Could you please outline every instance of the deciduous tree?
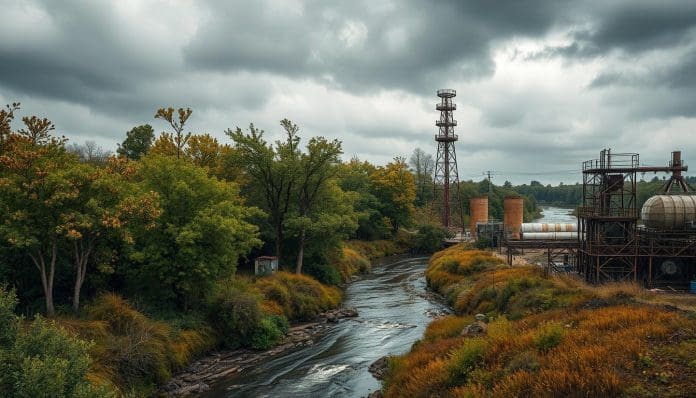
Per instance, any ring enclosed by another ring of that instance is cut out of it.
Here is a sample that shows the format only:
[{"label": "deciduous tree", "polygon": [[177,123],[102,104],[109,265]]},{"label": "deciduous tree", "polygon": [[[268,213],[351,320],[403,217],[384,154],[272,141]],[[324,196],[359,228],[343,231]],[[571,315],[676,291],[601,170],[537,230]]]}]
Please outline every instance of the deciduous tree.
[{"label": "deciduous tree", "polygon": [[190,132],[184,134],[184,129],[185,125],[192,113],[191,108],[177,108],[178,119],[174,114],[174,108],[171,107],[167,108],[159,108],[154,117],[165,120],[173,130],[171,137],[172,140],[176,146],[176,156],[180,158],[188,141],[191,136]]},{"label": "deciduous tree", "polygon": [[155,138],[154,131],[151,125],[147,124],[135,127],[126,133],[126,139],[118,146],[117,153],[131,160],[137,160],[148,152],[153,143]]}]

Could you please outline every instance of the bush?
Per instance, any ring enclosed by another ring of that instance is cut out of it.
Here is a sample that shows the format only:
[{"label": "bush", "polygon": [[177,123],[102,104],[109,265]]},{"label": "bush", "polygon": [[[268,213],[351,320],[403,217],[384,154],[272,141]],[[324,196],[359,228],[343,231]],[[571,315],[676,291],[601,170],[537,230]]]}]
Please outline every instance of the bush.
[{"label": "bush", "polygon": [[415,237],[414,250],[421,253],[432,253],[442,249],[444,246],[444,242],[445,238],[452,237],[451,233],[442,227],[434,225],[424,225],[419,228]]},{"label": "bush", "polygon": [[219,283],[216,287],[210,301],[209,312],[213,327],[221,333],[223,341],[226,347],[232,349],[251,344],[253,335],[259,328],[263,315],[260,304],[261,298],[257,295],[248,291],[249,288],[237,282],[229,280]]},{"label": "bush", "polygon": [[12,311],[15,301],[14,292],[9,292],[0,285],[0,317],[3,322],[0,326],[2,334],[2,345],[0,345],[0,397],[109,397],[114,394],[103,387],[97,388],[88,381],[87,374],[92,361],[89,354],[92,344],[70,335],[63,329],[56,326],[54,322],[48,322],[39,316],[31,324],[25,333],[21,333],[17,327],[19,320]]},{"label": "bush", "polygon": [[546,352],[559,345],[563,339],[564,333],[563,325],[559,323],[545,323],[540,326],[533,337],[533,342],[536,348],[541,352]]},{"label": "bush", "polygon": [[455,351],[448,363],[448,368],[449,378],[452,383],[456,385],[462,384],[466,381],[470,374],[483,359],[487,346],[486,340],[480,338],[465,339],[460,348]]},{"label": "bush", "polygon": [[312,262],[305,265],[304,270],[305,273],[313,277],[323,284],[332,285],[338,285],[342,280],[341,275],[338,270],[335,266]]},{"label": "bush", "polygon": [[270,276],[258,278],[254,286],[260,290],[266,299],[275,301],[282,310],[286,318],[292,320],[313,320],[320,312],[337,307],[341,299],[341,293],[337,288],[323,285],[311,277],[304,275],[293,274],[285,272],[278,272]]},{"label": "bush", "polygon": [[262,319],[257,328],[254,332],[251,339],[251,347],[258,350],[264,350],[270,348],[278,343],[287,331],[289,326],[287,321],[284,317],[276,316],[269,316]]}]

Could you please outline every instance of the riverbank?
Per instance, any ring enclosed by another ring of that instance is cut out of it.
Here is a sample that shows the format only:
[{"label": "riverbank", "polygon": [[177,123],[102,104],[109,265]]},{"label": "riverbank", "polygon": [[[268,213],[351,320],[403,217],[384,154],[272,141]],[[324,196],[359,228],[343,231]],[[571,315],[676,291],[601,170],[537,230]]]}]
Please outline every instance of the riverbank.
[{"label": "riverbank", "polygon": [[210,385],[211,389],[200,396],[205,398],[222,397],[229,398],[253,396],[285,396],[290,397],[313,396],[349,397],[354,398],[364,397],[382,387],[369,371],[369,366],[380,357],[405,353],[422,334],[430,321],[449,312],[443,303],[437,300],[431,301],[433,295],[427,292],[424,271],[428,257],[396,256],[373,261],[373,271],[346,286],[343,305],[358,310],[358,317],[344,319],[335,324],[325,324],[326,328],[313,340],[313,344],[300,346],[260,361],[240,372],[231,374]]},{"label": "riverbank", "polygon": [[357,310],[350,308],[339,308],[319,314],[316,322],[305,323],[290,327],[283,339],[279,344],[267,350],[263,351],[248,349],[241,349],[215,352],[195,361],[185,370],[176,375],[165,385],[160,390],[161,394],[171,397],[183,397],[208,391],[211,384],[231,375],[245,371],[249,367],[277,356],[289,351],[314,344],[315,340],[321,337],[331,325],[342,319],[358,317]]},{"label": "riverbank", "polygon": [[437,253],[431,258],[426,274],[429,286],[446,297],[456,314],[435,320],[430,324],[419,342],[405,355],[390,358],[382,391],[386,397],[407,396],[476,396],[487,397],[532,396],[624,396],[638,397],[659,396],[675,397],[686,396],[696,388],[696,309],[694,299],[682,297],[671,299],[648,292],[634,285],[621,284],[592,287],[571,276],[544,277],[542,269],[532,266],[509,267],[491,253],[474,250],[458,245]]},{"label": "riverbank", "polygon": [[[208,390],[210,385],[219,380],[237,373],[241,373],[250,366],[270,359],[292,350],[311,345],[327,331],[331,324],[337,323],[340,319],[356,317],[358,312],[351,308],[337,308],[338,303],[334,307],[317,314],[313,318],[307,316],[299,317],[286,308],[296,308],[299,304],[277,306],[279,299],[292,293],[280,289],[265,281],[271,278],[259,278],[257,283],[262,289],[265,311],[277,315],[283,315],[294,322],[281,339],[266,350],[253,349],[221,350],[206,355],[172,377],[159,391],[165,395],[176,397],[200,393]],[[395,240],[365,241],[349,241],[344,243],[339,256],[332,263],[339,271],[344,285],[356,280],[358,274],[368,274],[371,269],[371,260],[402,253],[410,249],[410,241],[399,234]]]}]

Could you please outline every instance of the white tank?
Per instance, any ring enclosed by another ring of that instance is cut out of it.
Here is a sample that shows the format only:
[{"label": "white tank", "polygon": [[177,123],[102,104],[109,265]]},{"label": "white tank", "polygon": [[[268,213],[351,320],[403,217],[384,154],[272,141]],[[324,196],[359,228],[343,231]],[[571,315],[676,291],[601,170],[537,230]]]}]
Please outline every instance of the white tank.
[{"label": "white tank", "polygon": [[578,232],[522,232],[522,240],[563,240],[578,239]]},{"label": "white tank", "polygon": [[521,232],[539,232],[537,233],[546,232],[577,232],[577,224],[571,223],[559,223],[555,224],[551,223],[523,223],[521,226]]},{"label": "white tank", "polygon": [[657,195],[649,198],[644,204],[642,208],[641,215],[643,222],[646,227],[664,230],[681,230],[685,229],[696,222],[696,195]]}]

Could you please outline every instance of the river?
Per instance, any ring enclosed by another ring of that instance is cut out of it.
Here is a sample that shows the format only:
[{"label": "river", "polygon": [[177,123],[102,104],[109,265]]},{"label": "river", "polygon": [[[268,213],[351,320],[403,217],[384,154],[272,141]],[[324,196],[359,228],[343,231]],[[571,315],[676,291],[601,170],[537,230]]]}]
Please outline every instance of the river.
[{"label": "river", "polygon": [[542,206],[542,216],[532,222],[543,223],[570,223],[574,224],[577,222],[577,218],[572,214],[573,208],[565,208],[549,206]]},{"label": "river", "polygon": [[380,388],[380,384],[368,371],[369,365],[382,356],[406,353],[415,341],[419,339],[435,315],[448,311],[447,307],[426,295],[426,283],[424,275],[428,257],[402,257],[382,260],[373,265],[373,272],[350,284],[345,291],[343,306],[356,308],[359,313],[359,317],[342,320],[316,341],[314,345],[291,352],[284,353],[245,372],[214,385],[204,397],[363,397]]}]

